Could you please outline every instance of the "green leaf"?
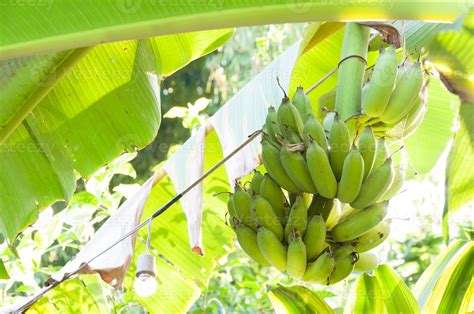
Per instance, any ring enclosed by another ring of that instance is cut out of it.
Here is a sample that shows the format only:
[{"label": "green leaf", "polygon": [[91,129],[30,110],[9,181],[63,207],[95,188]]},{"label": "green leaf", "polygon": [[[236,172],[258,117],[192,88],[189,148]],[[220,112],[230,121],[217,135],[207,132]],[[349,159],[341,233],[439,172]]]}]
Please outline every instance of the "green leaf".
[{"label": "green leaf", "polygon": [[375,271],[375,277],[380,287],[384,301],[384,303],[388,313],[420,313],[420,308],[415,298],[401,278],[387,265],[380,265]]},{"label": "green leaf", "polygon": [[404,141],[409,160],[415,170],[421,174],[426,174],[432,169],[445,149],[452,136],[452,131],[455,115],[459,105],[459,99],[445,88],[440,79],[433,76],[430,79],[428,87],[428,98],[427,109],[423,121],[413,134]]},{"label": "green leaf", "polygon": [[[168,75],[195,59],[215,49],[232,36],[233,30],[217,30],[213,31],[166,36],[137,41],[130,41],[101,45],[90,50],[61,80],[57,79],[58,73],[62,74],[61,63],[67,62],[69,54],[27,58],[23,60],[11,60],[0,63],[0,69],[8,74],[0,86],[0,95],[6,95],[5,101],[0,96],[0,108],[5,115],[5,121],[15,121],[15,129],[0,147],[0,195],[0,230],[11,245],[19,231],[35,221],[39,211],[57,200],[69,199],[75,188],[76,177],[74,170],[87,177],[100,167],[126,151],[133,151],[145,147],[156,136],[161,120],[159,85],[163,75]],[[27,109],[33,110],[26,115],[17,113]],[[30,98],[29,94],[45,96]],[[180,51],[171,55],[169,51]]]},{"label": "green leaf", "polygon": [[448,158],[446,169],[446,193],[443,215],[443,228],[445,239],[449,239],[448,215],[474,200],[474,169],[472,165],[474,162],[474,103],[467,103],[460,106],[458,121],[458,128],[454,136],[454,140]]},{"label": "green leaf", "polygon": [[386,312],[382,291],[378,283],[377,278],[366,273],[365,273],[358,277],[352,286],[348,300],[344,309],[344,313],[348,314],[351,313],[382,313]]},{"label": "green leaf", "polygon": [[[321,31],[324,27],[329,29],[328,25],[332,24],[334,27],[330,29],[332,33],[326,32],[322,34],[328,35],[318,40],[318,45],[311,47],[313,41],[308,39],[308,51],[305,47],[304,53],[300,57],[294,67],[290,83],[289,95],[292,96],[298,86],[302,86],[306,92],[311,87],[328,73],[336,67],[339,61],[344,30],[343,28],[336,28],[340,23],[325,23],[317,31]],[[318,104],[318,100],[320,96],[334,88],[337,82],[337,74],[331,76],[321,85],[308,94],[313,106],[314,115],[320,118],[322,114],[319,109]],[[305,32],[312,32],[312,28],[308,28]],[[318,36],[319,32],[313,35],[313,37]]]},{"label": "green leaf", "polygon": [[98,308],[100,313],[105,313],[110,312],[111,305],[107,299],[107,290],[102,288],[103,282],[96,276],[82,276],[81,279],[91,296],[94,300]]},{"label": "green leaf", "polygon": [[4,261],[0,259],[0,279],[10,279],[10,278],[3,262]]},{"label": "green leaf", "polygon": [[367,274],[361,275],[354,283],[349,294],[347,303],[344,310],[345,314],[354,313],[420,313],[420,308],[415,298],[403,281],[388,265],[380,265],[374,272],[374,276]]},{"label": "green leaf", "polygon": [[[28,310],[28,313],[97,313],[101,313],[100,309],[104,306],[96,302],[101,299],[97,293],[103,293],[99,285],[90,290],[87,284],[81,280],[76,278],[70,280],[51,290],[37,302]],[[92,278],[87,278],[86,281],[90,284],[99,284],[99,275],[86,275]]]},{"label": "green leaf", "polygon": [[433,41],[430,46],[429,60],[434,64],[436,68],[443,76],[444,81],[450,89],[453,92],[460,96],[463,102],[474,102],[474,58],[472,58],[472,48],[474,45],[474,10],[464,18],[464,22],[460,30],[443,33],[438,35]]},{"label": "green leaf", "polygon": [[429,313],[467,313],[471,302],[474,290],[472,261],[474,260],[474,241],[456,241],[440,254],[434,262],[425,270],[413,289],[414,294],[417,298],[419,303],[423,308],[423,311]]},{"label": "green leaf", "polygon": [[[428,48],[436,37],[438,34],[450,31],[457,31],[461,28],[462,18],[452,23],[437,23],[418,21],[397,21],[393,24],[398,30],[401,35],[405,34],[406,39],[406,50],[410,53],[419,54],[422,47]],[[466,12],[468,8],[465,8],[464,12]]]},{"label": "green leaf", "polygon": [[413,293],[421,307],[425,305],[438,279],[443,271],[454,256],[462,249],[465,244],[464,242],[458,240],[450,245],[447,249],[443,250],[442,252],[436,259],[423,273],[416,283],[413,289]]},{"label": "green leaf", "polygon": [[[452,21],[468,8],[454,1],[445,1],[432,5],[407,3],[387,0],[360,6],[345,2],[322,4],[320,0],[292,1],[285,0],[243,1],[197,1],[190,5],[170,5],[170,3],[157,1],[130,1],[126,0],[102,1],[84,0],[79,4],[72,0],[44,1],[44,5],[3,5],[1,12],[2,26],[0,33],[0,58],[7,59],[34,53],[57,51],[73,48],[91,46],[99,43],[148,37],[167,34],[229,27],[278,23],[326,20],[407,19],[418,19]],[[367,16],[368,8],[372,14]]]},{"label": "green leaf", "polygon": [[300,286],[286,287],[279,285],[278,287],[269,291],[268,295],[277,314],[281,314],[286,313],[290,314],[305,313],[334,313],[330,306],[321,298],[316,294],[306,287]]},{"label": "green leaf", "polygon": [[21,58],[8,61],[0,62],[0,71],[3,75],[0,79],[1,86],[0,109],[0,145],[4,142],[34,108],[49,92],[59,80],[63,78],[92,48],[82,48],[55,53],[44,54],[31,57]]}]

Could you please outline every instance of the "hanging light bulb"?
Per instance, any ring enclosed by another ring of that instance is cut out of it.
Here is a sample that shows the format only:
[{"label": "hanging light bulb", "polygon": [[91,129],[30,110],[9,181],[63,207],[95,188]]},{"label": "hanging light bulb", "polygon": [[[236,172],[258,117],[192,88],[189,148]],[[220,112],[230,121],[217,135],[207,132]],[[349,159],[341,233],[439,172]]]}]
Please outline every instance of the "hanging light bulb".
[{"label": "hanging light bulb", "polygon": [[134,288],[137,294],[138,295],[144,297],[152,295],[157,289],[157,282],[155,278],[156,274],[155,261],[155,257],[149,253],[150,240],[151,232],[151,218],[148,227],[148,234],[145,253],[139,256],[137,262],[136,278],[134,284]]},{"label": "hanging light bulb", "polygon": [[139,256],[137,264],[136,278],[134,283],[134,287],[137,294],[144,297],[151,295],[156,291],[157,287],[157,283],[155,277],[155,257],[148,253],[146,253]]}]

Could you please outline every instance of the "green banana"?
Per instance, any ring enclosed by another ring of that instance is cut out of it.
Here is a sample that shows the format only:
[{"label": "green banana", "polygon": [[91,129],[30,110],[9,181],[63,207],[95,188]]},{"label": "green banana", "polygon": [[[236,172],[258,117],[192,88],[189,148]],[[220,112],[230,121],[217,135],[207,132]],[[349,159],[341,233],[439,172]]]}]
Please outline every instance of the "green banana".
[{"label": "green banana", "polygon": [[341,179],[339,182],[337,190],[337,198],[341,201],[346,203],[350,203],[356,198],[359,193],[362,184],[364,172],[364,159],[355,145],[353,145],[351,151],[347,156],[344,162],[342,174]]},{"label": "green banana", "polygon": [[360,128],[362,124],[361,122],[362,116],[361,114],[357,114],[350,117],[346,120],[345,121],[346,126],[349,132],[350,139],[350,143],[354,143],[357,136]]},{"label": "green banana", "polygon": [[237,218],[238,220],[238,215],[236,211],[235,210],[233,200],[234,197],[232,193],[229,196],[227,204],[228,211],[230,216],[231,216],[231,225],[233,224],[232,220],[233,218]]},{"label": "green banana", "polygon": [[330,133],[331,127],[332,129],[332,124],[333,124],[336,113],[334,112],[328,112],[323,120],[323,121],[322,125],[324,130],[326,133]]},{"label": "green banana", "polygon": [[255,171],[254,175],[251,182],[250,187],[251,190],[258,194],[260,194],[260,187],[264,177],[259,171]]},{"label": "green banana", "polygon": [[364,174],[363,178],[365,179],[370,173],[372,169],[375,160],[375,156],[377,149],[377,142],[372,129],[370,126],[366,126],[362,132],[358,140],[357,145],[364,161]]},{"label": "green banana", "polygon": [[328,279],[327,284],[330,285],[334,284],[346,278],[351,273],[354,268],[355,258],[354,253],[352,253],[348,255],[343,257],[336,258],[335,261],[334,269],[330,275]]},{"label": "green banana", "polygon": [[286,269],[289,275],[296,279],[301,279],[305,273],[307,260],[306,252],[306,248],[301,238],[301,235],[297,231],[293,232],[293,233],[289,242],[287,254],[287,265]]},{"label": "green banana", "polygon": [[329,215],[327,219],[325,219],[327,228],[329,230],[331,229],[337,224],[341,217],[342,213],[342,208],[344,204],[340,202],[336,199],[335,198],[333,204],[333,208],[330,210]]},{"label": "green banana", "polygon": [[308,210],[308,217],[311,217],[317,214],[320,214],[325,221],[327,220],[333,208],[335,203],[335,199],[328,199],[323,197],[319,195],[314,195],[313,198],[312,202],[309,207]]},{"label": "green banana", "polygon": [[305,159],[300,152],[287,150],[289,149],[283,146],[280,152],[280,159],[284,169],[291,180],[301,191],[308,192],[315,194],[317,191],[313,184]]},{"label": "green banana", "polygon": [[354,208],[360,209],[365,208],[373,204],[385,193],[392,183],[393,177],[392,159],[390,157],[386,159],[383,165],[370,174],[362,184],[359,194],[355,200],[350,205]]},{"label": "green banana", "polygon": [[239,224],[235,229],[238,241],[243,250],[255,261],[262,265],[267,266],[271,266],[263,255],[258,246],[257,241],[257,234],[251,229],[245,225]]},{"label": "green banana", "polygon": [[413,106],[406,116],[405,124],[405,128],[409,128],[414,122],[418,117],[419,113],[420,115],[424,108],[424,102],[423,102],[421,97],[417,97]]},{"label": "green banana", "polygon": [[381,202],[383,203],[378,203],[360,211],[351,216],[348,217],[343,221],[337,224],[331,231],[332,236],[335,241],[339,242],[343,242],[352,240],[362,235],[378,225],[385,217],[387,213],[388,207],[388,202]]},{"label": "green banana", "polygon": [[390,227],[391,219],[386,219],[379,224],[368,232],[351,241],[351,245],[353,246],[354,251],[360,253],[368,251],[376,247],[382,243],[388,236],[390,232]]},{"label": "green banana", "polygon": [[354,249],[352,245],[344,245],[337,247],[333,252],[333,257],[336,259],[344,257],[353,253],[354,251]]},{"label": "green banana", "polygon": [[256,230],[256,226],[255,222],[252,217],[251,212],[251,198],[250,194],[237,184],[235,187],[235,191],[233,199],[233,206],[236,213],[238,219],[246,225],[252,229]]},{"label": "green banana", "polygon": [[326,222],[328,221],[332,211],[336,203],[335,199],[331,198],[333,199],[326,199],[323,205],[323,206],[319,212],[321,213],[321,215]]},{"label": "green banana", "polygon": [[[361,98],[363,100],[365,96],[366,95],[369,88],[370,83],[367,83],[362,87]],[[366,117],[364,117],[364,121],[366,121],[370,119],[370,117],[368,116]]]},{"label": "green banana", "polygon": [[308,117],[308,118],[304,126],[304,141],[307,147],[313,140],[322,148],[327,152],[329,145],[326,136],[325,132],[321,124],[313,117]]},{"label": "green banana", "polygon": [[270,203],[266,199],[259,195],[255,195],[253,199],[252,204],[252,209],[255,216],[255,220],[259,226],[263,226],[274,233],[281,242],[284,236],[284,231],[279,218],[274,211]]},{"label": "green banana", "polygon": [[409,136],[418,126],[423,120],[426,108],[427,96],[428,98],[427,91],[427,87],[423,87],[421,92],[421,96],[417,98],[415,103],[413,107],[407,115],[404,127],[403,133],[403,137]]},{"label": "green banana", "polygon": [[271,231],[264,227],[260,227],[257,232],[257,240],[258,246],[263,255],[268,262],[282,272],[286,269],[287,261],[286,250],[282,243],[278,239],[276,235]]},{"label": "green banana", "polygon": [[277,142],[278,138],[283,136],[282,130],[281,132],[280,126],[278,122],[277,112],[275,108],[271,105],[268,109],[268,111],[266,119],[265,126],[273,140]]},{"label": "green banana", "polygon": [[265,124],[262,128],[262,142],[266,142],[279,149],[280,145],[281,145],[280,142],[283,137],[277,136],[271,131],[270,132]]},{"label": "green banana", "polygon": [[324,149],[320,147],[317,143],[314,142],[309,145],[307,149],[306,156],[307,164],[310,176],[315,187],[318,193],[322,196],[326,198],[334,198],[337,192],[337,182],[332,169],[327,155]]},{"label": "green banana", "polygon": [[306,121],[308,117],[313,115],[311,102],[310,101],[307,95],[305,94],[302,86],[299,86],[293,96],[292,101],[293,104],[297,109],[301,117],[303,122],[305,122]]},{"label": "green banana", "polygon": [[270,176],[282,187],[286,190],[290,192],[297,193],[302,191],[291,181],[284,168],[280,159],[280,152],[277,148],[266,141],[262,141],[262,157],[263,163]]},{"label": "green banana", "polygon": [[299,233],[300,235],[304,235],[307,227],[307,207],[305,206],[303,196],[300,194],[298,194],[295,201],[292,205],[288,219],[288,221],[285,227],[285,238],[288,243],[292,232],[295,228]]},{"label": "green banana", "polygon": [[260,187],[260,195],[266,199],[271,205],[273,209],[281,221],[283,222],[288,205],[289,206],[285,196],[283,192],[276,182],[268,174],[264,174]]},{"label": "green banana", "polygon": [[396,123],[402,120],[405,115],[410,111],[413,106],[418,95],[421,90],[423,83],[423,75],[421,65],[419,62],[415,62],[403,75],[394,90],[388,104],[386,109],[381,116],[380,119],[387,124]]},{"label": "green banana", "polygon": [[394,197],[399,192],[403,185],[405,181],[406,172],[404,166],[402,165],[398,165],[394,167],[394,173],[393,180],[390,186],[384,194],[380,197],[378,201],[380,202],[387,201]]},{"label": "green banana", "polygon": [[325,252],[319,256],[316,260],[307,266],[303,279],[305,281],[317,283],[326,283],[327,279],[333,271],[335,265],[335,261],[330,252]]},{"label": "green banana", "polygon": [[389,156],[390,152],[386,143],[386,141],[384,137],[383,137],[378,140],[377,144],[377,148],[375,157],[371,173],[372,172],[379,168],[385,161]]},{"label": "green banana", "polygon": [[288,98],[283,98],[283,99],[279,107],[277,112],[278,122],[282,125],[288,125],[301,139],[303,136],[303,131],[304,125],[300,115],[297,108],[290,102]]},{"label": "green banana", "polygon": [[302,138],[299,137],[296,132],[293,131],[289,126],[285,125],[283,125],[282,128],[284,136],[283,137],[286,141],[287,142],[291,144],[295,144],[302,143]]},{"label": "green banana", "polygon": [[363,210],[361,209],[356,209],[351,207],[350,204],[345,204],[345,206],[344,206],[341,214],[337,223],[340,223],[347,219],[348,217],[352,216],[357,213]]},{"label": "green banana", "polygon": [[351,141],[349,131],[345,123],[340,119],[339,115],[336,114],[334,121],[332,125],[329,137],[330,150],[329,151],[329,160],[335,176],[338,181],[341,178],[344,161],[350,150],[351,146]]},{"label": "green banana", "polygon": [[405,73],[414,65],[414,63],[409,61],[406,61],[404,62],[398,66],[396,82],[395,87],[398,86],[404,77]]},{"label": "green banana", "polygon": [[336,88],[333,88],[333,89],[326,93],[320,96],[318,100],[318,107],[322,109],[323,108],[325,108],[333,111],[335,107],[336,97]]},{"label": "green banana", "polygon": [[411,135],[417,128],[420,125],[424,118],[425,112],[425,108],[423,108],[423,109],[417,117],[416,115],[416,119],[412,121],[410,125],[406,124],[408,125],[404,128],[402,136],[405,138]]},{"label": "green banana", "polygon": [[301,193],[301,195],[302,197],[306,208],[309,208],[310,204],[311,205],[313,197],[313,194],[307,193]]},{"label": "green banana", "polygon": [[374,254],[369,252],[366,252],[358,254],[358,259],[354,266],[354,271],[359,272],[368,272],[372,271],[376,269],[378,265],[378,257]]},{"label": "green banana", "polygon": [[323,250],[327,246],[325,245],[326,233],[326,225],[324,219],[319,215],[314,215],[308,223],[306,233],[304,237],[304,243],[306,246],[307,257],[308,261],[310,261],[317,257]]},{"label": "green banana", "polygon": [[394,46],[390,46],[380,53],[375,65],[370,82],[368,83],[368,87],[362,99],[362,108],[365,114],[371,117],[379,117],[384,113],[390,98],[396,82],[397,72],[397,63]]}]

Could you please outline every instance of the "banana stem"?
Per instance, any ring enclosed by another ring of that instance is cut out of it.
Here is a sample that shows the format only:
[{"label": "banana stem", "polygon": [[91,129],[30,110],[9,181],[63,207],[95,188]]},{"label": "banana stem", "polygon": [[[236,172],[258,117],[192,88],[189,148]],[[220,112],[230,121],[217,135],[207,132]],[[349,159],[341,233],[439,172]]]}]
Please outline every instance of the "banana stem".
[{"label": "banana stem", "polygon": [[340,116],[344,120],[353,115],[361,112],[361,94],[363,81],[366,65],[369,37],[369,28],[358,24],[354,22],[347,22],[342,48],[341,59],[339,66],[338,81],[336,89],[336,102],[335,107]]},{"label": "banana stem", "polygon": [[[314,89],[318,87],[323,83],[330,77],[338,70],[338,67],[336,67],[326,74],[317,82],[308,89],[305,93],[307,95],[313,91]],[[378,33],[375,33],[370,37],[369,42],[375,39],[378,35]],[[366,69],[369,69],[373,67],[373,65],[370,67]]]}]

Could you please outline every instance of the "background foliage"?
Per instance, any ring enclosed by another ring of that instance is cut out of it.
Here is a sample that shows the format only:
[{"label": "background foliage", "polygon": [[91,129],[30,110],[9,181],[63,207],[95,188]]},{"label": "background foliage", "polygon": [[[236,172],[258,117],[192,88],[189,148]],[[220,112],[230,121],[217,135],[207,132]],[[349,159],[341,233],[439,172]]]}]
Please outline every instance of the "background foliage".
[{"label": "background foliage", "polygon": [[[164,115],[159,134],[152,144],[138,153],[126,154],[97,172],[86,181],[80,179],[76,192],[67,206],[60,201],[43,212],[39,220],[16,240],[17,251],[8,250],[5,243],[0,246],[5,255],[2,260],[11,279],[0,281],[0,304],[10,304],[36,292],[42,287],[45,279],[69,260],[113,212],[123,200],[137,188],[136,182],[143,182],[152,171],[153,166],[163,161],[187,139],[195,127],[200,125],[257,73],[302,35],[303,25],[294,25],[265,26],[239,29],[231,42],[214,53],[199,59],[162,82],[162,111]],[[409,287],[413,287],[416,281],[445,246],[441,231],[441,218],[445,179],[444,172],[447,157],[446,148],[441,147],[445,152],[426,174],[416,176],[406,186],[406,190],[394,200],[395,218],[394,233],[386,243],[377,250],[382,261],[386,262],[400,274]],[[267,294],[268,289],[276,288],[278,283],[289,284],[294,282],[273,270],[262,268],[248,259],[245,254],[238,250],[219,261],[210,277],[199,274],[195,274],[195,284],[202,294],[190,309],[191,313],[236,312],[265,312],[271,310],[272,306]],[[34,306],[32,312],[41,312],[59,309],[74,312],[86,308],[91,312],[108,311],[122,313],[139,313],[150,307],[157,306],[145,300],[138,299],[131,290],[118,291],[111,289],[94,276],[83,276],[67,283]],[[357,278],[353,275],[345,282],[329,288],[319,286],[313,287],[318,295],[337,311],[341,311],[349,292],[349,285]],[[465,207],[449,217],[453,237],[467,239],[471,236],[464,231],[472,230],[471,209]],[[171,271],[159,274],[161,289],[167,289],[166,280],[178,280],[182,278]],[[143,248],[144,234],[138,237],[138,249]],[[156,246],[154,250],[155,254],[168,248]],[[179,293],[196,293],[197,289],[192,288]],[[216,215],[222,215],[222,208],[216,211]],[[160,267],[165,271],[167,266],[164,262]]]}]

